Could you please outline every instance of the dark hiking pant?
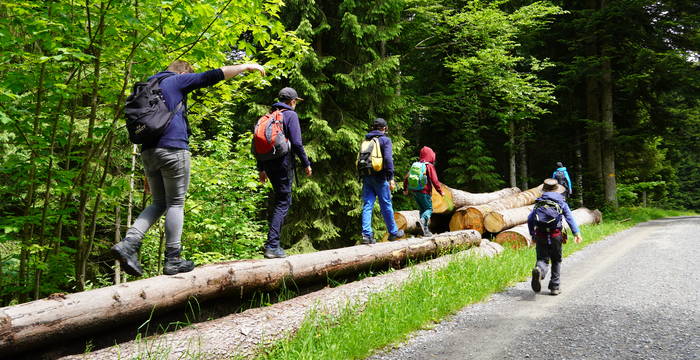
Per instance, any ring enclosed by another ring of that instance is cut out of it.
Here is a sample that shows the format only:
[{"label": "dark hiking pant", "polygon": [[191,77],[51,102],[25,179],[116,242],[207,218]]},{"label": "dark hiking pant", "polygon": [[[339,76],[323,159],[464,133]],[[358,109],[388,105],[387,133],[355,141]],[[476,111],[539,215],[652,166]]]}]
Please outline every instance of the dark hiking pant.
[{"label": "dark hiking pant", "polygon": [[550,260],[552,265],[552,271],[548,289],[558,289],[560,285],[560,269],[562,258],[562,237],[561,233],[557,236],[546,236],[536,235],[534,239],[536,242],[536,251],[537,261],[535,266],[539,268],[542,278],[547,274]]},{"label": "dark hiking pant", "polygon": [[272,185],[274,192],[269,219],[269,230],[267,240],[265,244],[265,248],[275,248],[280,247],[280,236],[282,227],[291,205],[292,199],[293,168],[284,166],[278,162],[272,161],[263,164],[263,167]]}]

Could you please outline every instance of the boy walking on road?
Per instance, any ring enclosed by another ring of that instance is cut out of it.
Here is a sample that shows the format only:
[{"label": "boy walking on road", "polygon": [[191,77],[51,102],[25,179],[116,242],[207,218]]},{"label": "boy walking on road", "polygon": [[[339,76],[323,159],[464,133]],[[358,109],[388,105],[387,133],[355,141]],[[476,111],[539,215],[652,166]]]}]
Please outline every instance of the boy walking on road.
[{"label": "boy walking on road", "polygon": [[554,179],[545,179],[543,186],[543,195],[536,200],[534,209],[528,217],[528,224],[529,232],[536,244],[536,264],[532,271],[531,285],[533,290],[538,293],[541,289],[540,281],[543,280],[548,270],[548,264],[551,259],[552,271],[549,286],[552,295],[560,295],[560,269],[562,258],[562,245],[565,241],[565,235],[562,231],[563,225],[561,217],[565,218],[575,237],[574,241],[579,244],[582,240],[579,229],[574,219],[570,209],[562,194],[566,190]]},{"label": "boy walking on road", "polygon": [[190,130],[187,120],[187,95],[193,90],[211,86],[223,80],[231,78],[245,71],[258,71],[264,75],[266,71],[259,64],[245,64],[228,66],[195,74],[189,63],[178,60],[170,64],[166,71],[159,72],[149,79],[161,79],[160,86],[164,102],[170,112],[174,112],[170,122],[160,135],[143,143],[141,155],[146,175],[152,194],[152,202],[136,219],[123,240],[112,247],[111,251],[120,262],[122,268],[128,275],[141,276],[143,272],[138,259],[138,255],[145,232],[165,213],[165,234],[166,242],[164,274],[172,275],[193,270],[194,266],[193,262],[181,258],[181,237],[184,219],[184,204],[190,178],[190,154],[188,145]]},{"label": "boy walking on road", "polygon": [[264,160],[258,157],[257,166],[262,184],[269,178],[274,191],[274,203],[269,222],[269,230],[264,252],[264,258],[283,258],[287,256],[280,244],[281,229],[292,202],[292,187],[294,176],[294,154],[298,157],[301,162],[307,176],[312,176],[312,169],[303,145],[298,115],[295,110],[298,101],[303,101],[298,96],[296,90],[290,87],[285,87],[279,91],[278,96],[279,101],[272,105],[271,114],[277,110],[281,110],[284,137],[289,144],[287,146],[288,152],[280,157]]},{"label": "boy walking on road", "polygon": [[434,152],[431,148],[425,146],[420,150],[419,157],[419,161],[413,163],[409,172],[404,179],[404,195],[408,195],[409,191],[412,193],[414,199],[419,207],[420,217],[419,225],[422,230],[424,236],[433,236],[429,229],[429,223],[432,212],[432,188],[435,187],[435,190],[441,195],[443,194],[434,164],[436,156]]},{"label": "boy walking on road", "polygon": [[[372,227],[372,215],[375,199],[379,200],[380,209],[389,234],[389,242],[404,237],[404,232],[398,229],[394,218],[391,193],[395,188],[392,142],[386,135],[387,123],[383,118],[376,118],[373,123],[373,130],[365,135],[365,141],[362,146],[358,160],[358,169],[361,175],[363,184],[362,191],[363,208],[362,213],[362,244],[372,244],[376,242]],[[375,169],[369,169],[361,166],[366,160],[370,166],[375,165]]]}]

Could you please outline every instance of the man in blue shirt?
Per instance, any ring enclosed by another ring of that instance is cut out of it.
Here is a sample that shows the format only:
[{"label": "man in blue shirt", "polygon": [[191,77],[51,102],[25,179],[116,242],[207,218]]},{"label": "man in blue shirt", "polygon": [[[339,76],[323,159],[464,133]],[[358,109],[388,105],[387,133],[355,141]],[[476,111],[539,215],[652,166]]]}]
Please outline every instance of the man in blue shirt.
[{"label": "man in blue shirt", "polygon": [[[529,232],[536,245],[536,254],[537,258],[536,265],[532,271],[531,286],[536,293],[541,290],[540,282],[547,274],[549,260],[552,264],[552,271],[549,286],[552,295],[560,295],[560,267],[562,259],[562,245],[564,241],[563,226],[561,219],[562,215],[569,225],[575,237],[574,241],[579,244],[582,240],[578,226],[567,203],[562,195],[565,190],[555,179],[545,179],[542,190],[544,194],[536,200],[535,208],[528,217],[528,224]],[[546,225],[542,224],[542,219],[537,218],[544,213],[537,208],[545,204],[557,205],[558,221]]]},{"label": "man in blue shirt", "polygon": [[375,200],[379,200],[380,210],[386,225],[390,241],[398,239],[405,235],[403,230],[399,230],[395,221],[394,217],[391,193],[395,188],[392,140],[386,135],[387,127],[387,123],[385,119],[381,118],[376,118],[373,123],[373,130],[364,136],[368,140],[377,137],[382,156],[382,170],[375,174],[362,176],[362,198],[363,202],[362,217],[362,244],[372,244],[376,242],[373,232],[372,225],[372,214]]},{"label": "man in blue shirt", "polygon": [[258,71],[264,75],[266,70],[258,64],[244,64],[227,66],[195,74],[192,68],[187,62],[178,60],[170,64],[167,70],[155,74],[151,78],[165,77],[160,84],[164,101],[170,111],[175,111],[179,103],[183,103],[161,135],[143,144],[141,155],[147,179],[152,195],[152,202],[137,218],[123,240],[112,247],[112,252],[120,262],[123,270],[128,274],[135,276],[141,276],[143,272],[138,259],[138,255],[145,232],[165,213],[165,233],[166,243],[164,273],[168,275],[191,271],[194,267],[193,262],[181,258],[181,239],[184,217],[184,203],[190,179],[190,154],[188,145],[191,132],[187,118],[187,96],[191,91],[201,88],[208,87],[247,71]]},{"label": "man in blue shirt", "polygon": [[563,166],[562,162],[556,162],[557,169],[552,173],[552,178],[556,179],[558,183],[564,186],[565,190],[563,194],[564,198],[566,199],[573,193],[571,180],[566,167]]},{"label": "man in blue shirt", "polygon": [[284,134],[291,146],[288,154],[279,158],[256,162],[262,184],[269,179],[272,185],[274,193],[274,203],[269,220],[269,230],[264,252],[264,258],[283,258],[287,256],[281,246],[280,241],[281,228],[291,205],[292,199],[291,193],[294,176],[294,154],[300,160],[307,176],[312,176],[312,169],[303,145],[298,115],[295,111],[297,103],[303,99],[299,98],[296,90],[290,87],[285,87],[279,91],[278,96],[279,102],[273,103],[271,111],[282,110]]}]

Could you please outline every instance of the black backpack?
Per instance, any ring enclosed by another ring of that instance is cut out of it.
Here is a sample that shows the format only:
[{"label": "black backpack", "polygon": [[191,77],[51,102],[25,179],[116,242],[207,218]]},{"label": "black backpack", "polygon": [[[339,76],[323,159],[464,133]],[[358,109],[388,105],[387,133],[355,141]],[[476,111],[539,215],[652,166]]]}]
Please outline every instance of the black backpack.
[{"label": "black backpack", "polygon": [[569,185],[566,179],[566,177],[563,171],[559,170],[557,170],[554,175],[554,177],[557,181],[558,183],[562,185],[568,189]]},{"label": "black backpack", "polygon": [[168,126],[173,117],[182,107],[184,103],[180,102],[174,111],[169,111],[164,99],[160,85],[161,81],[168,77],[173,76],[174,74],[151,79],[146,82],[139,82],[134,85],[132,93],[126,100],[125,110],[126,124],[130,141],[135,144],[142,144],[158,138]]},{"label": "black backpack", "polygon": [[562,225],[562,217],[563,211],[560,205],[556,201],[539,198],[536,202],[533,211],[535,226],[535,230],[544,233],[550,233],[557,229],[561,229]]}]

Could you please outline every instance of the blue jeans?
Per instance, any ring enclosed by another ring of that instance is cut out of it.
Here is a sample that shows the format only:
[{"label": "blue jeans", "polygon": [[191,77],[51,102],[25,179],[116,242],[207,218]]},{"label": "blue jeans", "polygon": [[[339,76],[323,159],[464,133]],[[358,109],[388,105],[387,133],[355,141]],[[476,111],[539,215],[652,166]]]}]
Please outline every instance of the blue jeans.
[{"label": "blue jeans", "polygon": [[152,148],[142,152],[141,156],[149,186],[152,194],[152,203],[144,209],[127,232],[125,236],[140,242],[149,228],[165,213],[165,232],[166,248],[180,249],[184,217],[184,203],[190,179],[190,152],[184,149]]},{"label": "blue jeans", "polygon": [[418,191],[414,191],[413,194],[414,199],[419,207],[419,211],[421,219],[423,219],[425,224],[427,224],[431,217],[433,211],[432,204],[432,199],[431,195],[422,193]]},{"label": "blue jeans", "polygon": [[394,219],[394,215],[391,197],[389,182],[385,179],[373,176],[363,176],[362,198],[363,202],[362,217],[362,234],[369,237],[373,236],[372,223],[372,216],[375,199],[379,200],[380,209],[388,231],[392,235],[396,235],[398,228]]}]

